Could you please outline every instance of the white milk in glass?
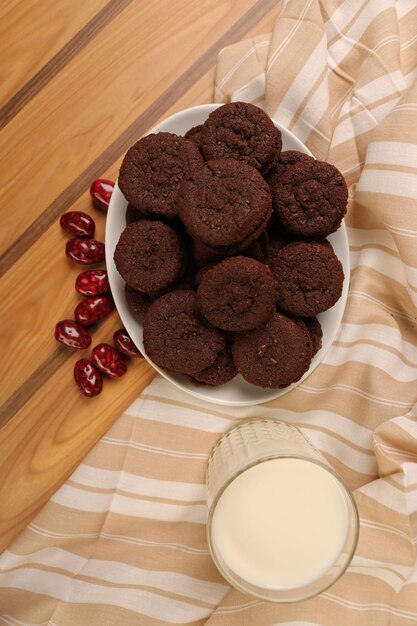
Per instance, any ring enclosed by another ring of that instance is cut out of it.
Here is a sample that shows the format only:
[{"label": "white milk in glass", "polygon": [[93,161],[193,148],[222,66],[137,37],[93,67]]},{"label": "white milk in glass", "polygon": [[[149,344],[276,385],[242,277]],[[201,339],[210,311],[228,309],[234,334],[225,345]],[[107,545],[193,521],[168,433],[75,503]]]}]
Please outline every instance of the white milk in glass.
[{"label": "white milk in glass", "polygon": [[212,548],[236,576],[258,587],[266,589],[292,589],[307,585],[327,572],[338,559],[345,545],[349,526],[349,513],[341,484],[331,473],[318,464],[303,459],[282,457],[262,462],[247,469],[231,482],[220,496],[213,514],[211,529]]}]

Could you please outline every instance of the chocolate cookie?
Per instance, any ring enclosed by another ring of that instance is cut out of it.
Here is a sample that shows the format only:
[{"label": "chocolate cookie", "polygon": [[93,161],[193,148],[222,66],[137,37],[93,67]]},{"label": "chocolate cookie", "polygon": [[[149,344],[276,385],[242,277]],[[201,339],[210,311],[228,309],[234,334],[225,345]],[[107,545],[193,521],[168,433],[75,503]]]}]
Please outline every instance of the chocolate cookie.
[{"label": "chocolate cookie", "polygon": [[280,220],[276,211],[274,211],[272,216],[269,222],[267,229],[268,234],[271,239],[280,239],[287,240],[288,244],[291,241],[296,241],[301,238],[289,232],[284,226]]},{"label": "chocolate cookie", "polygon": [[211,268],[203,275],[197,291],[197,299],[200,310],[212,325],[227,331],[239,331],[248,330],[258,327],[270,318],[275,308],[277,293],[276,282],[271,272],[267,266],[253,259],[241,256],[226,259]]},{"label": "chocolate cookie", "polygon": [[125,294],[126,300],[128,307],[134,316],[138,318],[142,324],[146,313],[146,312],[153,301],[153,298],[145,294],[139,292],[135,290],[126,283],[125,288]]},{"label": "chocolate cookie", "polygon": [[196,293],[190,290],[180,290],[170,292],[155,300],[146,313],[143,325],[143,340],[146,353],[155,364],[173,371],[192,375],[212,365],[221,351],[225,348],[225,341],[223,333],[211,326],[198,311]]},{"label": "chocolate cookie", "polygon": [[303,330],[307,344],[307,351],[310,355],[310,362],[313,356],[313,351],[312,338],[308,328],[304,320],[307,318],[293,317],[291,317],[292,320],[297,323],[298,326]]},{"label": "chocolate cookie", "polygon": [[206,265],[215,263],[229,256],[228,252],[226,247],[220,248],[209,246],[202,242],[194,238],[193,243],[193,257],[197,268],[204,268]]},{"label": "chocolate cookie", "polygon": [[240,160],[257,169],[266,172],[275,164],[281,150],[282,144],[281,134],[267,114],[259,108],[251,104],[242,102],[234,102],[223,105],[210,114],[201,131],[200,148],[206,160],[230,157]]},{"label": "chocolate cookie", "polygon": [[264,262],[268,253],[269,237],[265,230],[261,235],[254,240],[247,246],[243,243],[238,245],[232,246],[216,247],[208,246],[197,239],[193,240],[193,253],[194,259],[198,268],[202,268],[209,264],[221,261],[225,258],[239,254]]},{"label": "chocolate cookie", "polygon": [[346,183],[341,173],[332,164],[312,159],[307,161],[303,161],[288,168],[271,187],[274,208],[285,228],[292,233],[303,238],[313,238],[323,237],[338,229],[346,211],[348,193]]},{"label": "chocolate cookie", "polygon": [[275,238],[270,238],[268,252],[266,260],[266,264],[271,268],[273,267],[276,262],[276,258],[279,251],[289,243],[286,239],[278,237],[273,237]]},{"label": "chocolate cookie", "polygon": [[274,313],[271,319],[259,328],[245,333],[238,333],[233,337],[232,351],[233,359],[238,370],[247,381],[255,385],[267,388],[278,388],[287,386],[300,379],[309,366],[311,359],[311,347],[307,338],[308,333],[304,330],[293,320],[279,313]]},{"label": "chocolate cookie", "polygon": [[273,186],[284,173],[292,166],[298,163],[307,161],[314,160],[313,157],[301,152],[297,151],[284,151],[281,152],[278,160],[272,170],[267,174],[265,178],[269,185]]},{"label": "chocolate cookie", "polygon": [[246,247],[265,230],[272,213],[272,204],[268,186],[258,171],[244,163],[231,159],[221,159],[214,161],[210,161],[200,168],[194,171],[190,178],[181,185],[177,199],[180,217],[184,223],[189,234],[193,237],[212,247],[226,247],[242,243]]},{"label": "chocolate cookie", "polygon": [[215,266],[215,263],[210,264],[206,265],[198,270],[195,275],[195,283],[197,287],[199,286],[202,280],[205,275],[211,268]]},{"label": "chocolate cookie", "polygon": [[308,330],[310,334],[312,345],[312,357],[321,349],[322,345],[322,341],[323,333],[321,325],[319,321],[316,317],[304,317],[303,321]]},{"label": "chocolate cookie", "polygon": [[190,140],[197,144],[199,147],[201,140],[201,133],[203,126],[202,124],[193,127],[188,130],[185,134],[185,138]]},{"label": "chocolate cookie", "polygon": [[342,292],[344,277],[343,269],[341,264],[330,245],[325,245],[315,242],[297,242],[289,244],[278,251],[271,263],[271,269],[278,282],[278,306],[292,315],[311,317],[332,307],[340,297]]},{"label": "chocolate cookie", "polygon": [[126,199],[144,215],[171,218],[177,215],[175,200],[181,183],[192,170],[202,164],[203,159],[195,143],[171,133],[162,132],[157,134],[151,134],[141,139],[130,148],[126,154],[122,163],[118,180],[119,187]]},{"label": "chocolate cookie", "polygon": [[218,386],[226,383],[233,379],[237,374],[237,370],[232,358],[232,356],[229,348],[227,348],[220,352],[213,364],[209,367],[197,373],[193,374],[192,378],[199,383],[214,386]]},{"label": "chocolate cookie", "polygon": [[120,238],[115,250],[114,259],[117,269],[125,281],[133,288],[147,294],[155,294],[168,287],[180,278],[185,268],[185,260],[182,240],[178,233],[170,226],[160,221],[143,220],[127,225]]}]

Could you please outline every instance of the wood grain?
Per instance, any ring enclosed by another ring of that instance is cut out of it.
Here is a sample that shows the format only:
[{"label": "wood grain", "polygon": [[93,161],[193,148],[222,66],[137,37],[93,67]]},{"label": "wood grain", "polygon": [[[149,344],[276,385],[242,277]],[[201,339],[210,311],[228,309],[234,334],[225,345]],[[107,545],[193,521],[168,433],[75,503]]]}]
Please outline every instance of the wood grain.
[{"label": "wood grain", "polygon": [[2,65],[0,102],[2,106],[42,69],[92,19],[105,7],[109,0],[91,0],[87,2],[76,1],[78,10],[74,10],[74,0],[41,0],[14,0],[14,2],[0,2],[0,59],[13,59],[13,61]]},{"label": "wood grain", "polygon": [[[30,403],[30,410],[26,405],[2,431],[2,439],[8,443],[3,447],[0,465],[2,479],[0,492],[2,497],[0,524],[0,549],[5,548],[13,537],[22,529],[69,475],[100,437],[104,435],[115,419],[126,407],[126,397],[132,400],[147,386],[154,376],[154,370],[145,362],[131,364],[128,374],[121,380],[106,380],[103,393],[92,402],[69,388],[72,368],[77,357],[72,354],[67,367],[59,369],[33,396]],[[114,330],[119,324],[113,324],[110,330]]]},{"label": "wood grain", "polygon": [[0,110],[0,130],[38,93],[42,90],[47,83],[57,74],[61,71],[63,67],[107,25],[111,20],[129,4],[133,0],[110,0],[107,4],[72,37],[30,80],[24,84],[22,88],[13,95],[10,99]]},{"label": "wood grain", "polygon": [[[70,317],[79,297],[72,288],[80,267],[71,264],[63,254],[66,239],[58,227],[57,218],[66,210],[83,210],[94,214],[99,240],[104,236],[105,216],[91,207],[87,191],[91,180],[100,175],[115,179],[123,153],[131,143],[159,120],[184,107],[211,101],[215,59],[220,48],[249,35],[270,30],[278,10],[274,1],[254,0],[191,3],[185,0],[174,3],[163,0],[129,4],[98,31],[93,33],[22,108],[3,130],[0,137],[2,206],[2,250],[0,290],[2,305],[1,346],[7,358],[0,360],[0,396],[3,406],[0,412],[0,549],[7,546],[72,471],[88,451],[155,375],[152,369],[145,361],[131,362],[127,376],[118,381],[106,381],[103,393],[92,401],[80,396],[72,380],[72,368],[79,355],[58,346],[52,337],[56,320]],[[93,331],[93,344],[109,340],[120,322],[115,312]],[[42,69],[28,66],[28,81]],[[78,15],[79,31],[89,21]],[[61,41],[63,47],[74,37],[73,33]],[[5,16],[13,15],[15,2]],[[18,22],[23,19],[21,13],[14,13]],[[55,50],[46,63],[60,52]]]}]

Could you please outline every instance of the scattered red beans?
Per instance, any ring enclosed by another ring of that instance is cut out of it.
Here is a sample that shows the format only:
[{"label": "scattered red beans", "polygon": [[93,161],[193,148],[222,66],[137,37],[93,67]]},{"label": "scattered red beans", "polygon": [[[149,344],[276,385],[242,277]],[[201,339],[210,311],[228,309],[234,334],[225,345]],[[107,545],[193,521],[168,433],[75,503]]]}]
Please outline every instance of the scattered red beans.
[{"label": "scattered red beans", "polygon": [[66,255],[71,259],[81,264],[88,265],[95,264],[103,261],[105,257],[105,248],[104,243],[91,239],[75,238],[68,241],[66,245]]},{"label": "scattered red beans", "polygon": [[110,345],[105,343],[100,343],[92,351],[91,357],[93,362],[100,371],[113,378],[117,378],[123,376],[127,370],[127,364],[123,357],[119,354],[115,348]]},{"label": "scattered red beans", "polygon": [[121,328],[114,333],[113,338],[117,350],[123,354],[132,358],[143,358],[143,356],[133,342],[131,338],[125,329]]},{"label": "scattered red beans", "polygon": [[78,323],[84,326],[89,326],[101,320],[109,314],[114,309],[114,304],[111,298],[106,295],[100,295],[85,299],[76,306],[74,313],[74,317]]},{"label": "scattered red beans", "polygon": [[75,290],[82,295],[87,297],[100,295],[109,291],[110,289],[107,270],[105,269],[97,269],[93,270],[88,270],[81,273],[76,277]]},{"label": "scattered red beans", "polygon": [[87,237],[91,237],[94,235],[95,227],[95,223],[92,217],[85,213],[77,211],[72,211],[63,214],[60,219],[60,224],[63,230],[70,235],[83,238]]},{"label": "scattered red beans", "polygon": [[[91,343],[91,336],[85,327],[101,320],[113,310],[114,304],[109,293],[110,289],[107,269],[86,270],[78,275],[75,285],[76,291],[87,298],[76,306],[74,314],[76,320],[63,320],[57,323],[55,330],[55,339],[66,346],[77,349],[86,349]],[[77,361],[74,367],[74,378],[82,394],[87,397],[93,397],[101,393],[103,384],[102,372],[111,377],[116,378],[123,376],[127,370],[127,363],[123,355],[138,358],[142,356],[125,329],[120,329],[113,334],[114,341],[120,353],[113,346],[104,343],[96,346],[92,351],[91,360],[84,358]],[[78,211],[69,211],[61,216],[60,223],[63,230],[74,238],[69,240],[66,245],[66,256],[80,264],[90,265],[102,262],[105,258],[105,244],[94,239],[95,222],[88,214]],[[98,208],[107,210],[115,184],[112,180],[97,179],[90,185],[90,193],[94,203]]]},{"label": "scattered red beans", "polygon": [[88,331],[82,326],[74,320],[62,320],[56,324],[55,333],[55,339],[59,342],[68,347],[78,349],[80,350],[85,349],[91,344],[91,337]]},{"label": "scattered red beans", "polygon": [[90,194],[92,198],[94,203],[98,208],[106,210],[108,208],[115,184],[114,182],[109,180],[103,179],[97,179],[91,184],[90,189]]},{"label": "scattered red beans", "polygon": [[74,368],[74,378],[76,383],[80,389],[81,393],[87,397],[94,397],[101,393],[103,384],[102,376],[92,361],[88,359],[84,358],[76,361]]}]

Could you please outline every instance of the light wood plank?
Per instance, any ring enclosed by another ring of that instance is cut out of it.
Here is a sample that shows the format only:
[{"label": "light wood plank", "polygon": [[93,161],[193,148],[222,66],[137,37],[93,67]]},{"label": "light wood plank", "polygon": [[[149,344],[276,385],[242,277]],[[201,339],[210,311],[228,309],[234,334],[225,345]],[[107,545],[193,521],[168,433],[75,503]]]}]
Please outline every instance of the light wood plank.
[{"label": "light wood plank", "polygon": [[95,14],[107,4],[108,0],[90,0],[86,2],[79,0],[41,0],[22,0],[18,2],[1,4],[0,15],[0,59],[13,59],[15,62],[4,62],[1,77],[1,86],[0,107],[8,100],[68,42]]},{"label": "light wood plank", "polygon": [[[6,273],[0,281],[0,293],[5,295],[2,312],[1,343],[11,359],[0,359],[0,376],[3,381],[0,391],[0,404],[6,401],[11,395],[52,353],[58,345],[54,338],[55,324],[62,319],[73,319],[74,307],[83,299],[74,289],[75,279],[78,274],[88,268],[70,261],[65,255],[65,245],[69,238],[62,231],[57,221],[15,265],[12,270]],[[104,242],[105,217],[92,207],[88,192],[71,209],[85,211],[94,217],[96,224],[96,238]],[[114,168],[106,174],[113,177],[117,170]],[[94,338],[96,327],[90,331]],[[85,356],[85,352],[79,352],[80,357]]]},{"label": "light wood plank", "polygon": [[[107,380],[102,394],[93,399],[85,399],[77,390],[71,380],[73,363],[77,360],[75,354],[69,363],[60,369],[32,399],[29,406],[25,406],[2,431],[2,455],[0,463],[1,477],[0,550],[4,549],[71,473],[94,444],[108,429],[115,419],[153,378],[154,370],[144,361],[132,363],[126,376],[119,380]],[[118,324],[113,324],[112,331]]]}]

